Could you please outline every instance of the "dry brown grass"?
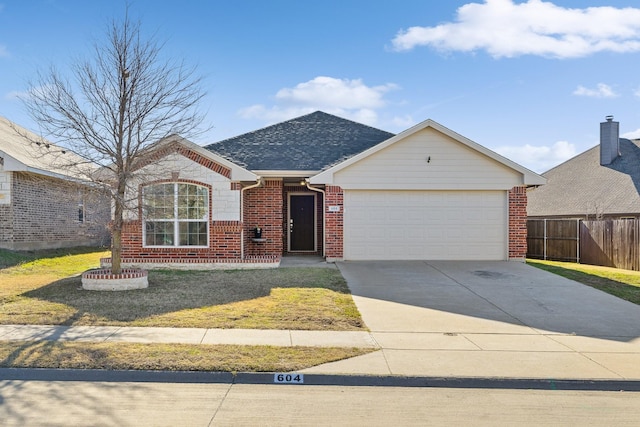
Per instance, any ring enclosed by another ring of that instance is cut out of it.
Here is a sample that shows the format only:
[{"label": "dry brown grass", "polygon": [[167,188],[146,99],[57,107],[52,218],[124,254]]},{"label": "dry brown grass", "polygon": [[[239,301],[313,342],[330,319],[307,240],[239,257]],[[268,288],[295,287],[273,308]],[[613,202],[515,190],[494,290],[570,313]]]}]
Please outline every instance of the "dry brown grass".
[{"label": "dry brown grass", "polygon": [[343,348],[288,347],[256,346],[163,344],[60,342],[28,342],[10,341],[0,343],[0,367],[9,368],[97,369],[118,370],[161,370],[184,371],[265,372],[284,372],[300,370],[313,366],[364,354],[373,351],[369,349]]},{"label": "dry brown grass", "polygon": [[[150,271],[148,289],[119,292],[97,292],[82,290],[79,273],[99,265],[99,258],[109,254],[102,251],[79,249],[29,254],[0,251],[0,324],[102,325],[183,327],[334,330],[362,330],[364,326],[343,278],[337,270],[315,268],[233,271]],[[17,368],[136,369],[261,372],[292,371],[368,353],[371,349],[299,347],[161,344],[0,341],[0,366]]]},{"label": "dry brown grass", "polygon": [[258,270],[212,271],[150,271],[148,289],[117,292],[99,292],[82,290],[78,273],[96,266],[103,252],[89,253],[43,258],[0,270],[0,324],[102,325],[221,328],[327,330],[362,330],[364,326],[344,280],[337,269],[302,268]]}]

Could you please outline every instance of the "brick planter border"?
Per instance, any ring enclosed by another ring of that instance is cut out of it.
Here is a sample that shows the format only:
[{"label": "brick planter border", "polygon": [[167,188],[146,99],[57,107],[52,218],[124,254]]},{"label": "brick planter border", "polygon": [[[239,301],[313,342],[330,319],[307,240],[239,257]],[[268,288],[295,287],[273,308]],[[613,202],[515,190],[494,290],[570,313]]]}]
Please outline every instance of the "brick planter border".
[{"label": "brick planter border", "polygon": [[[247,269],[263,269],[278,268],[280,264],[280,256],[251,256],[244,259],[219,259],[195,258],[121,258],[121,265],[124,267],[138,269],[147,269],[151,270],[158,269],[187,270],[214,270]],[[107,268],[111,266],[111,258],[100,258],[100,264],[103,269]]]},{"label": "brick planter border", "polygon": [[146,270],[129,268],[122,269],[121,274],[112,274],[110,269],[100,268],[102,269],[91,270],[87,271],[82,274],[82,287],[86,290],[109,291],[117,291],[139,289],[143,289],[148,287],[148,273]]}]

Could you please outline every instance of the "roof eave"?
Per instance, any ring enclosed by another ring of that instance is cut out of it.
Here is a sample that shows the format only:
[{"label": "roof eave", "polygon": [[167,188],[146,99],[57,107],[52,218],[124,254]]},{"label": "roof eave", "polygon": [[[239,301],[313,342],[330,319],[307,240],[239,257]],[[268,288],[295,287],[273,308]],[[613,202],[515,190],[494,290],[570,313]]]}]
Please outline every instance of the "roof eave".
[{"label": "roof eave", "polygon": [[319,171],[292,170],[253,170],[252,172],[264,178],[303,178],[310,177],[316,175]]},{"label": "roof eave", "polygon": [[5,152],[2,152],[4,161],[4,164],[2,170],[5,172],[26,172],[49,177],[54,178],[66,180],[78,180],[75,177],[62,173],[35,167],[29,166],[13,157]]},{"label": "roof eave", "polygon": [[217,154],[202,147],[184,138],[177,135],[172,135],[158,142],[158,147],[176,142],[219,164],[228,168],[231,170],[231,181],[254,181],[258,179],[259,175],[242,167],[237,164],[230,161]]}]

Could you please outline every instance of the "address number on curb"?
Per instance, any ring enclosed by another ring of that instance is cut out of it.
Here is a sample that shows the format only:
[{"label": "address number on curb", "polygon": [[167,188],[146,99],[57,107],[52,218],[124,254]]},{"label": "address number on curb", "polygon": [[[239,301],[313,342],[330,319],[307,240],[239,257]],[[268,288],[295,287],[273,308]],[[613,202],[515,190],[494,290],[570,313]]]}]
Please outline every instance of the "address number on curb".
[{"label": "address number on curb", "polygon": [[304,374],[288,373],[274,373],[274,383],[297,384],[304,384]]}]

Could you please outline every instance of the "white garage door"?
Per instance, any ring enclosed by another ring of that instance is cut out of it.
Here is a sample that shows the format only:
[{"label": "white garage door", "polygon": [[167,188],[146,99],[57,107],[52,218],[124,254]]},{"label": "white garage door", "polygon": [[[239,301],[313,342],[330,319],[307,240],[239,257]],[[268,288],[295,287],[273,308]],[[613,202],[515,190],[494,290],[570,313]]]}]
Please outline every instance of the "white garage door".
[{"label": "white garage door", "polygon": [[508,219],[507,214],[507,194],[503,191],[376,191],[346,190],[344,204],[344,258],[349,260],[507,260]]}]

